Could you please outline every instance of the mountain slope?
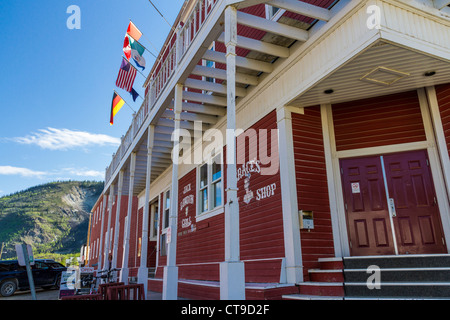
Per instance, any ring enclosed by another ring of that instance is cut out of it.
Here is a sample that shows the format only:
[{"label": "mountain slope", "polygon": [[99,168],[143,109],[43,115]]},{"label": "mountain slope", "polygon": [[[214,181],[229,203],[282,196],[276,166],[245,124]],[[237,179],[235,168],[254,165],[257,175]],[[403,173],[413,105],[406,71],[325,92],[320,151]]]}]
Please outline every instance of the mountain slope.
[{"label": "mountain slope", "polygon": [[85,182],[70,181],[66,182],[56,182],[33,187],[24,191],[0,198],[0,242],[6,243],[2,258],[13,258],[15,254],[14,244],[25,242],[31,244],[36,253],[48,252],[65,254],[79,252],[81,245],[86,242],[89,220],[89,213],[103,189],[103,182]]}]

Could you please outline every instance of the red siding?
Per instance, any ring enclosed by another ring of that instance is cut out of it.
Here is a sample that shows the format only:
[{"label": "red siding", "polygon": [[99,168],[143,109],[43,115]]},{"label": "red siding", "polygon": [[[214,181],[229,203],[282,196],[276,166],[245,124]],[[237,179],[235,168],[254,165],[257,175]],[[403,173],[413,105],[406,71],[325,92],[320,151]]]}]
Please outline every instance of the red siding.
[{"label": "red siding", "polygon": [[[277,129],[276,114],[274,110],[246,131],[254,129],[257,134],[257,159],[262,161],[263,155],[259,150],[262,140],[266,140],[268,149],[267,156],[275,155],[272,160],[276,162],[271,165],[275,168],[273,174],[267,175],[257,172],[251,172],[249,179],[245,177],[241,177],[238,181],[238,195],[240,206],[240,225],[241,259],[244,260],[273,258],[284,257],[284,247],[283,224],[279,167],[278,146],[276,142],[273,146],[271,140],[277,141],[277,136],[272,136],[272,131]],[[245,148],[245,163],[254,159],[250,159],[250,144],[247,137],[245,145],[240,137],[238,137],[237,153],[238,165],[238,169],[242,169],[243,164],[238,162]],[[248,183],[248,192],[254,196],[247,205],[243,200],[247,193],[244,182]],[[266,195],[262,192],[261,187],[271,192]],[[261,168],[268,168],[270,165],[261,165]],[[262,129],[268,130],[265,132],[260,130]],[[272,185],[275,189],[272,192]]]},{"label": "red siding", "polygon": [[409,92],[374,98],[333,105],[333,114],[337,151],[396,144],[422,141],[426,140],[417,92]]},{"label": "red siding", "polygon": [[447,147],[450,157],[450,84],[441,85],[436,87],[437,96],[439,107],[442,122],[444,133],[445,138],[447,143]]},{"label": "red siding", "polygon": [[301,230],[301,241],[305,280],[307,277],[307,270],[313,268],[318,268],[318,258],[334,256],[334,249],[330,211],[326,169],[320,111],[319,107],[313,107],[311,108],[305,108],[305,115],[292,114],[292,119],[294,146],[294,154],[297,186],[298,204],[299,210],[310,210],[314,212],[314,229],[309,232],[305,230]]}]

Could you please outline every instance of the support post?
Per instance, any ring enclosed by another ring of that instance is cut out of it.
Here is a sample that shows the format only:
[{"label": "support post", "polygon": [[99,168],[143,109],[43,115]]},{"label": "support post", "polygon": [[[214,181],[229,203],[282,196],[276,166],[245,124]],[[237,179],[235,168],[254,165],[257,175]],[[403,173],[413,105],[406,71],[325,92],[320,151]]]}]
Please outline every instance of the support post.
[{"label": "support post", "polygon": [[119,243],[120,223],[121,201],[123,189],[123,183],[124,171],[120,170],[119,174],[118,191],[117,198],[116,211],[114,231],[113,257],[112,264],[112,269],[117,268],[117,263],[118,259],[117,258]]},{"label": "support post", "polygon": [[[98,252],[98,262],[97,271],[101,271],[102,269],[102,260],[103,248],[104,238],[103,240],[104,232],[104,219],[106,211],[107,203],[107,198],[106,194],[103,195],[102,208],[102,214],[100,222],[101,223],[100,236]],[[97,286],[99,283],[99,278],[97,278]]]},{"label": "support post", "polygon": [[303,282],[303,275],[302,256],[298,210],[297,188],[296,183],[292,126],[292,115],[288,108],[283,106],[277,110],[278,135],[279,143],[281,191],[285,250],[286,264],[286,279],[287,283],[294,284]]},{"label": "support post", "polygon": [[148,271],[147,264],[148,250],[149,228],[149,213],[150,191],[151,174],[152,160],[152,154],[154,142],[154,126],[150,124],[148,130],[147,153],[147,165],[146,178],[145,201],[143,215],[142,236],[141,255],[140,266],[138,270],[138,283],[144,284],[144,292],[147,299],[148,283]]},{"label": "support post", "polygon": [[111,245],[110,241],[111,237],[111,224],[112,208],[114,200],[114,192],[115,186],[113,183],[110,187],[110,191],[108,205],[108,212],[109,212],[108,216],[107,235],[105,247],[104,262],[104,270],[109,269],[110,265],[109,258],[110,245]]},{"label": "support post", "polygon": [[170,233],[168,241],[168,247],[167,264],[164,269],[163,294],[163,300],[177,300],[178,294],[178,268],[176,265],[176,260],[177,230],[178,208],[178,172],[179,154],[180,126],[182,107],[182,102],[183,84],[177,84],[175,88],[174,115],[174,131],[172,137],[173,141],[172,164],[172,185],[171,190],[169,220],[169,227]]},{"label": "support post", "polygon": [[227,145],[226,153],[227,179],[227,201],[225,205],[225,261],[220,264],[220,296],[221,300],[245,300],[245,276],[244,263],[240,261],[239,213],[239,205],[237,195],[236,141],[236,56],[237,34],[237,8],[230,6],[225,9],[225,43],[227,50],[226,56],[227,72]]},{"label": "support post", "polygon": [[136,163],[136,152],[131,153],[130,170],[129,188],[128,197],[128,203],[126,223],[124,229],[124,237],[123,252],[122,267],[120,275],[120,282],[125,282],[123,283],[128,284],[129,269],[128,267],[130,236],[130,228],[131,224],[132,208],[134,188],[135,169]]}]

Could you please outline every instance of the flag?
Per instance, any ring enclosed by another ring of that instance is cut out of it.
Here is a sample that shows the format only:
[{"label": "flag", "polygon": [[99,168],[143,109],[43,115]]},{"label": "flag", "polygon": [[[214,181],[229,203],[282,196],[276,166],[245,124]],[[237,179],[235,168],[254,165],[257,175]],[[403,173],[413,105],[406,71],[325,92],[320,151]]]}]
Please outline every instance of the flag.
[{"label": "flag", "polygon": [[132,88],[131,92],[130,93],[132,96],[134,103],[136,100],[138,96],[139,98],[139,94]]},{"label": "flag", "polygon": [[136,26],[130,21],[127,31],[127,35],[128,34],[134,39],[137,41],[139,41],[142,35],[142,34]]},{"label": "flag", "polygon": [[127,92],[131,92],[137,72],[137,71],[129,62],[129,61],[124,58],[123,58],[122,62],[116,82],[117,87],[121,88],[127,91]]},{"label": "flag", "polygon": [[143,55],[145,51],[145,47],[142,46],[139,42],[134,39],[129,35],[127,35],[128,39],[128,42],[130,50],[130,54],[133,59],[138,67],[142,68],[142,70],[144,70],[146,65],[146,61]]},{"label": "flag", "polygon": [[129,41],[129,37],[127,33],[125,36],[123,48],[124,53],[126,58],[129,60],[131,59],[131,49]]},{"label": "flag", "polygon": [[115,116],[125,103],[125,101],[114,91],[111,108],[110,123],[111,127],[113,125]]}]

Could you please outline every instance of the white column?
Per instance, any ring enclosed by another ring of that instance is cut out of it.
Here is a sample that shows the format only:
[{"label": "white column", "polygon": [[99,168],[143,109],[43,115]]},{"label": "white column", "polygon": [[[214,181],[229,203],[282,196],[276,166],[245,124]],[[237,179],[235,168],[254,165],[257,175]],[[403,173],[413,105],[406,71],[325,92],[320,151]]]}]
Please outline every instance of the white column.
[{"label": "white column", "polygon": [[107,197],[105,193],[103,196],[102,207],[101,221],[100,219],[101,225],[100,236],[98,252],[98,260],[97,271],[101,271],[102,267],[102,255],[103,245],[104,239],[103,241],[104,231],[104,219],[106,211],[107,203]]},{"label": "white column", "polygon": [[169,222],[168,249],[167,260],[167,264],[164,268],[163,289],[163,300],[177,300],[178,294],[178,268],[176,264],[177,227],[178,207],[178,172],[179,152],[180,126],[182,107],[182,102],[183,84],[177,84],[175,88],[174,115],[173,151],[172,154],[172,181],[170,202]]},{"label": "white column", "polygon": [[108,206],[108,210],[109,214],[108,214],[107,235],[105,247],[104,264],[104,269],[108,269],[110,265],[108,259],[110,247],[111,244],[110,241],[111,236],[110,235],[111,224],[112,208],[114,200],[114,193],[115,185],[111,183],[110,189]]},{"label": "white column", "polygon": [[286,277],[287,283],[295,284],[303,281],[303,275],[302,256],[299,219],[298,214],[298,204],[295,169],[294,150],[292,127],[292,120],[291,113],[287,107],[282,107],[277,110],[278,135],[279,143],[280,177],[281,184],[282,206],[284,236],[286,267]]},{"label": "white column", "polygon": [[118,190],[116,208],[116,212],[114,232],[113,258],[112,263],[112,268],[117,268],[117,261],[118,261],[117,257],[119,244],[120,222],[120,218],[121,202],[123,187],[123,181],[124,171],[120,169],[119,175]]},{"label": "white column", "polygon": [[338,159],[334,160],[333,154],[335,149],[334,133],[330,132],[330,128],[332,125],[332,108],[331,104],[325,104],[320,106],[321,114],[322,131],[323,135],[324,151],[326,167],[329,199],[330,209],[330,213],[332,225],[333,238],[335,253],[335,257],[343,257],[344,255],[343,240],[341,236],[341,229],[338,211],[338,204],[339,202],[335,186],[341,183],[340,180],[336,180],[336,171],[340,172],[339,165],[336,169],[335,165]]},{"label": "white column", "polygon": [[128,284],[129,269],[128,266],[129,254],[130,234],[130,230],[131,222],[130,224],[132,213],[132,208],[134,188],[135,169],[136,161],[136,152],[131,153],[130,170],[129,188],[128,197],[128,203],[126,223],[124,229],[124,238],[123,251],[122,268],[120,274],[120,281]]},{"label": "white column", "polygon": [[154,142],[154,126],[150,124],[148,130],[147,153],[147,165],[146,180],[145,201],[143,215],[142,235],[141,246],[141,255],[140,266],[138,270],[138,283],[144,284],[144,291],[147,298],[148,278],[147,258],[148,254],[149,225],[149,213],[150,191],[151,170],[152,162],[152,154]]},{"label": "white column", "polygon": [[226,159],[227,173],[227,202],[225,205],[225,261],[220,264],[220,296],[222,300],[245,300],[245,276],[244,263],[240,261],[239,213],[239,205],[237,195],[236,152],[236,139],[235,135],[236,125],[236,56],[237,34],[237,9],[230,6],[225,9],[225,43],[227,50],[226,58],[227,68],[227,155]]}]

